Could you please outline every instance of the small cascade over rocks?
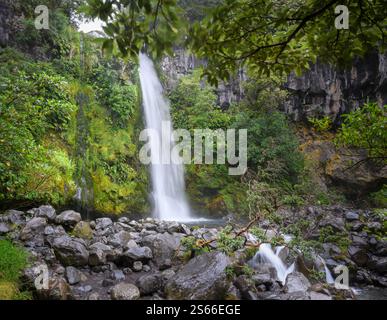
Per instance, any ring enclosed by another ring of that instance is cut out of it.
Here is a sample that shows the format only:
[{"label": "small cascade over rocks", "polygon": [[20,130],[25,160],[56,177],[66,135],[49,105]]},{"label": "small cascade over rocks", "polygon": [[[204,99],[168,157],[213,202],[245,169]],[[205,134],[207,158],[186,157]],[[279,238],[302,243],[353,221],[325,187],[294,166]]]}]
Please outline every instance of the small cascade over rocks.
[{"label": "small cascade over rocks", "polygon": [[[296,270],[295,262],[287,266],[281,257],[281,252],[287,247],[283,246],[278,246],[273,249],[270,243],[263,243],[259,245],[259,249],[254,256],[250,261],[250,265],[255,269],[259,269],[265,265],[269,265],[273,267],[276,271],[277,277],[280,282],[285,286],[288,275],[292,273]],[[319,264],[325,273],[325,279],[328,284],[333,284],[334,280],[332,275],[326,264],[324,259],[320,256],[316,256],[316,260]],[[250,241],[257,243],[257,239],[253,235],[249,234],[248,237]],[[283,237],[287,240],[286,242],[290,241],[291,237],[286,235]]]},{"label": "small cascade over rocks", "polygon": [[269,264],[275,268],[277,275],[278,281],[279,279],[284,286],[287,276],[295,270],[295,266],[293,262],[288,268],[279,256],[279,254],[284,247],[282,246],[276,248],[275,253],[270,244],[264,243],[260,245],[259,249],[255,255],[252,259],[251,264],[253,268],[257,269],[261,265],[265,264]]}]

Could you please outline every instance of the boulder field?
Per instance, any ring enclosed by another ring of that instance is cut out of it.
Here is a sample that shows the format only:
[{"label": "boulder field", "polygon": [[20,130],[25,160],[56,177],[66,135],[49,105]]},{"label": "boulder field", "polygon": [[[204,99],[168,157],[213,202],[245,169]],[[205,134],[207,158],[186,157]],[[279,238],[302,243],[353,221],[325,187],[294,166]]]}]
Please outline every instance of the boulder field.
[{"label": "boulder field", "polygon": [[[187,225],[175,222],[169,222],[148,218],[135,221],[121,216],[116,222],[107,217],[85,222],[77,211],[67,210],[58,214],[52,206],[46,205],[26,211],[9,210],[0,215],[0,238],[6,238],[23,247],[29,252],[30,265],[23,273],[23,286],[32,291],[36,299],[122,300],[145,299],[263,299],[310,300],[355,299],[352,290],[339,290],[321,280],[316,280],[310,272],[310,265],[319,263],[303,256],[293,257],[287,249],[280,252],[279,257],[288,265],[295,261],[296,269],[288,275],[285,283],[280,282],[272,266],[263,264],[249,272],[235,272],[249,265],[252,257],[251,248],[243,248],[227,254],[218,248],[216,241],[211,242],[211,251],[188,255],[182,239],[189,236],[200,242],[217,238],[220,228]],[[387,242],[382,238],[375,237],[369,230],[383,231],[383,221],[373,216],[370,212],[336,207],[310,207],[299,213],[306,219],[318,221],[317,229],[327,227],[337,233],[345,233],[348,241],[345,248],[334,242],[324,242],[318,257],[322,257],[330,270],[341,264],[348,266],[350,271],[350,284],[362,285],[387,286]],[[46,281],[37,282],[42,274]],[[274,230],[267,228],[267,235]],[[311,233],[308,237],[319,237]]]}]

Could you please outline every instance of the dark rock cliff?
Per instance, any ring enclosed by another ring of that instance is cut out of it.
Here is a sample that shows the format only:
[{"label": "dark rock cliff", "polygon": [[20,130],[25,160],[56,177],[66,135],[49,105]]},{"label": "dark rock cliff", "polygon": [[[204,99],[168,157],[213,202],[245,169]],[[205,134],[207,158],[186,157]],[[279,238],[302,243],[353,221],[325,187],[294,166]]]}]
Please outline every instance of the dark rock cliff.
[{"label": "dark rock cliff", "polygon": [[[173,57],[165,57],[161,63],[161,67],[166,77],[165,85],[168,90],[176,86],[180,77],[190,74],[192,70],[205,64],[205,61],[198,59],[192,54],[183,49],[175,49]],[[216,93],[218,97],[218,104],[223,108],[227,108],[232,102],[239,101],[243,96],[243,89],[241,85],[246,78],[245,74],[242,69],[238,74],[227,82],[220,82],[216,90]]]},{"label": "dark rock cliff", "polygon": [[[284,88],[289,91],[289,97],[282,107],[283,111],[288,114],[296,121],[304,121],[309,117],[330,116],[335,122],[339,121],[340,115],[357,108],[369,100],[383,104],[387,104],[387,54],[379,54],[375,52],[368,55],[363,59],[357,59],[350,68],[342,70],[330,65],[319,63],[313,65],[309,71],[297,78],[293,73],[288,77],[288,81],[284,84]],[[176,49],[173,57],[166,57],[162,62],[162,68],[167,78],[167,88],[169,89],[176,85],[180,77],[189,74],[194,69],[206,63],[183,49]],[[247,78],[243,71],[226,83],[221,83],[216,91],[219,105],[226,106],[232,102],[239,101],[243,96],[243,89],[240,83]]]},{"label": "dark rock cliff", "polygon": [[9,27],[11,23],[11,19],[13,14],[11,9],[10,2],[6,0],[5,0],[1,2],[0,3],[0,47],[2,47],[6,46],[9,40],[10,34],[10,29]]},{"label": "dark rock cliff", "polygon": [[330,116],[334,121],[338,122],[341,114],[346,113],[359,107],[367,101],[375,101],[381,104],[387,104],[387,54],[371,53],[363,59],[357,59],[349,69],[341,70],[329,65],[318,63],[312,66],[310,70],[300,77],[296,77],[294,74],[290,75],[287,82],[284,86],[289,92],[289,97],[283,107],[285,112],[291,115],[293,120],[300,121],[305,120],[309,117],[324,116]]}]

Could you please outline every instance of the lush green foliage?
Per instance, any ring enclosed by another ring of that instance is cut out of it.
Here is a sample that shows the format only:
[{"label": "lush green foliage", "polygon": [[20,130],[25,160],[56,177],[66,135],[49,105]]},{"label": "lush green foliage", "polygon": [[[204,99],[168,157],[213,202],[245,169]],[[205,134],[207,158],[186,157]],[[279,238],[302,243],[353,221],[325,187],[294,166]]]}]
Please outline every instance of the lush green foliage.
[{"label": "lush green foliage", "polygon": [[237,236],[236,237],[234,233],[232,233],[233,229],[231,226],[226,226],[218,233],[217,240],[217,248],[227,254],[230,254],[237,250],[242,248],[244,244],[245,240],[245,238],[241,236]]},{"label": "lush green foliage", "polygon": [[89,139],[90,144],[88,148],[89,168],[93,182],[94,204],[95,209],[102,212],[113,213],[121,213],[125,211],[129,211],[138,213],[144,211],[147,207],[147,175],[144,167],[141,168],[137,158],[137,148],[133,128],[127,126],[122,129],[117,127],[113,124],[109,123],[108,111],[104,108],[94,104],[90,104],[86,114],[89,119]]},{"label": "lush green foliage", "polygon": [[19,282],[19,278],[23,269],[27,266],[27,254],[25,250],[21,248],[14,246],[10,241],[6,240],[0,240],[0,300],[7,299],[28,299],[29,295],[26,293],[20,293],[18,289]]},{"label": "lush green foliage", "polygon": [[21,248],[15,247],[12,243],[7,240],[0,240],[0,279],[5,280],[13,281],[17,280],[20,275],[20,271],[27,266],[27,253]]},{"label": "lush green foliage", "polygon": [[[94,70],[90,80],[93,82],[98,95],[98,97],[104,107],[109,110],[112,118],[111,122],[122,128],[126,127],[133,116],[138,105],[137,85],[136,86],[128,81],[121,79],[116,71],[108,69],[115,66],[110,64],[106,66],[101,65]],[[133,66],[129,66],[136,70],[138,70]]]},{"label": "lush green foliage", "polygon": [[165,50],[170,51],[179,34],[178,29],[179,27],[178,12],[175,0],[138,0],[132,1],[110,0],[86,0],[87,4],[81,9],[87,16],[93,18],[97,17],[106,23],[104,31],[108,37],[103,43],[103,48],[110,53],[119,50],[125,56],[129,56],[136,57],[141,49],[145,47],[157,56],[161,56]]},{"label": "lush green foliage", "polygon": [[332,126],[332,121],[329,116],[325,116],[321,118],[309,118],[308,120],[317,131],[322,132],[328,131]]},{"label": "lush green foliage", "polygon": [[[281,1],[267,0],[263,1],[225,0],[218,6],[202,21],[196,23],[190,33],[189,41],[197,55],[206,58],[208,62],[204,74],[208,76],[211,83],[216,83],[218,79],[227,79],[239,69],[242,65],[246,65],[257,74],[268,74],[272,71],[288,73],[293,70],[300,74],[303,69],[308,69],[310,62],[315,62],[318,56],[320,60],[343,63],[351,61],[355,56],[365,54],[370,47],[385,46],[385,33],[386,17],[384,13],[385,6],[384,1],[337,1],[333,0]],[[349,29],[335,29],[335,22],[336,15],[334,10],[337,5],[346,5],[350,13]]]},{"label": "lush green foliage", "polygon": [[188,236],[181,239],[181,245],[185,251],[184,259],[192,258],[192,257],[212,250],[211,243],[216,240],[216,249],[222,251],[228,255],[232,255],[235,251],[242,248],[245,242],[245,238],[241,236],[237,236],[234,231],[232,225],[228,225],[218,231],[219,232],[215,238],[207,240],[196,239],[194,236]]},{"label": "lush green foliage", "polygon": [[270,179],[277,180],[282,178],[295,181],[303,168],[303,160],[302,156],[298,151],[298,142],[288,125],[285,115],[278,112],[257,114],[252,112],[245,112],[237,115],[235,124],[237,128],[248,128],[248,140],[249,142],[248,155],[249,168],[251,168],[255,171],[261,171],[270,174]]},{"label": "lush green foliage", "polygon": [[346,146],[366,149],[368,152],[368,158],[377,161],[386,163],[387,159],[387,105],[381,107],[374,103],[367,103],[363,107],[342,116],[343,118],[343,123],[338,133],[337,142]]},{"label": "lush green foliage", "polygon": [[197,255],[207,252],[211,251],[210,250],[208,246],[203,246],[201,241],[199,241],[193,236],[189,236],[182,238],[180,244],[184,249],[184,253],[183,258],[187,260]]},{"label": "lush green foliage", "polygon": [[67,80],[58,75],[47,65],[30,63],[13,51],[2,51],[0,59],[8,59],[8,65],[1,64],[1,71],[4,88],[0,95],[0,145],[1,151],[0,160],[0,199],[24,199],[46,201],[57,203],[65,200],[62,196],[65,189],[71,190],[74,186],[71,177],[73,169],[73,165],[66,150],[61,150],[60,146],[63,142],[58,141],[65,135],[72,118],[75,114],[76,108],[70,97]]},{"label": "lush green foliage", "polygon": [[[196,0],[192,5],[181,0],[180,5],[185,9],[190,20],[198,20],[188,31],[187,42],[196,55],[207,60],[204,73],[211,83],[217,83],[218,79],[228,80],[241,66],[246,65],[257,74],[268,74],[272,71],[280,73],[288,73],[293,70],[299,73],[309,67],[310,62],[315,62],[318,57],[324,61],[345,63],[351,61],[354,57],[367,53],[370,47],[385,47],[385,29],[386,23],[384,0],[366,1],[311,0],[303,1],[285,1],[276,0],[250,1],[240,0],[206,1],[205,5],[213,8],[210,13],[204,14],[203,1]],[[175,0],[164,1],[156,0],[139,1],[113,0],[88,0],[84,10],[90,17],[98,17],[107,23],[105,31],[109,38],[104,43],[104,48],[112,51],[116,45],[122,54],[136,56],[141,48],[145,47],[151,52],[160,56],[163,51],[170,51],[180,28],[180,36],[186,33],[183,27],[178,24],[178,6]],[[350,28],[335,28],[335,7],[339,5],[346,5],[350,14]]]},{"label": "lush green foliage", "polygon": [[383,208],[387,208],[387,186],[385,183],[382,188],[378,191],[373,193],[370,195],[371,199],[372,202],[374,206]]},{"label": "lush green foliage", "polygon": [[[221,110],[216,104],[216,96],[213,89],[203,81],[200,81],[200,74],[196,71],[191,76],[183,77],[179,82],[176,88],[171,91],[170,96],[173,120],[175,128],[183,128],[191,131],[195,129],[225,129],[231,126],[232,118],[232,114]],[[242,211],[244,206],[244,191],[241,183],[234,177],[228,175],[227,166],[219,164],[209,165],[202,165],[192,164],[187,166],[187,191],[192,200],[194,206],[199,210],[204,210],[213,213],[232,211]],[[214,149],[214,160],[216,157],[216,146]]]},{"label": "lush green foliage", "polygon": [[[249,170],[259,174],[259,179],[269,184],[280,186],[291,185],[297,181],[303,169],[303,158],[298,149],[298,142],[285,116],[276,110],[285,96],[283,90],[279,89],[280,78],[252,79],[245,84],[245,97],[240,103],[233,105],[227,110],[223,110],[216,105],[217,99],[213,87],[209,86],[204,80],[200,80],[200,75],[197,69],[192,75],[181,78],[177,86],[170,93],[170,97],[175,128],[196,129],[220,129],[235,128],[248,130],[248,164]],[[246,213],[250,211],[246,200],[248,187],[238,179],[228,175],[227,165],[195,165],[187,165],[187,189],[193,203],[205,208],[210,212],[239,212]],[[214,148],[214,159],[216,154],[216,148]]]},{"label": "lush green foliage", "polygon": [[[70,25],[71,15],[78,6],[80,1],[75,1],[59,0],[55,1],[47,0],[32,0],[30,1],[13,1],[12,4],[17,15],[21,15],[25,18],[20,20],[21,26],[13,36],[16,46],[26,52],[42,57],[59,58],[72,52],[72,38],[74,34]],[[49,10],[49,29],[37,30],[35,27],[35,17],[36,19],[35,8],[39,5],[46,5]]]},{"label": "lush green foliage", "polygon": [[[15,10],[24,14],[26,26],[13,39],[16,49],[2,50],[0,54],[1,81],[3,85],[0,95],[0,204],[8,207],[12,201],[18,201],[24,206],[47,202],[57,205],[72,203],[77,186],[82,187],[82,194],[86,195],[81,204],[88,208],[109,213],[119,213],[129,210],[142,213],[147,207],[147,177],[145,168],[138,165],[136,140],[137,130],[141,127],[137,89],[137,68],[134,62],[102,57],[99,45],[89,36],[78,33],[70,23],[70,18],[78,4],[68,5],[62,1],[37,3],[47,4],[50,10],[50,29],[37,31],[33,26],[35,3],[29,5],[15,1]],[[32,54],[33,58],[20,54],[19,49]],[[39,62],[40,57],[47,62]]]},{"label": "lush green foliage", "polygon": [[229,127],[231,118],[229,114],[222,111],[216,103],[217,99],[213,89],[203,81],[201,84],[199,71],[197,69],[191,76],[183,77],[179,82],[176,88],[173,89],[169,97],[170,97],[173,114],[174,126],[177,128],[182,128],[190,130],[197,129],[225,129]]}]

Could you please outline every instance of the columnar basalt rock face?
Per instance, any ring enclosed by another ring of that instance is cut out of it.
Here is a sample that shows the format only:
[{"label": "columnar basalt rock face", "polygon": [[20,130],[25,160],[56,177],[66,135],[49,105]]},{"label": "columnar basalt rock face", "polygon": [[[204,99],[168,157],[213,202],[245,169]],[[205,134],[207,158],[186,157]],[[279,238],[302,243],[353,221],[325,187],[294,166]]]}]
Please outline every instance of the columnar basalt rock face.
[{"label": "columnar basalt rock face", "polygon": [[198,59],[192,54],[183,49],[176,49],[173,56],[166,56],[162,61],[161,66],[163,73],[167,78],[166,84],[168,89],[172,88],[177,85],[179,78],[186,75],[191,74],[192,70],[198,67],[204,63],[204,62]]},{"label": "columnar basalt rock face", "polygon": [[9,34],[10,30],[9,29],[9,25],[12,13],[9,1],[5,0],[0,3],[0,47],[4,46],[8,43],[9,39]]},{"label": "columnar basalt rock face", "polygon": [[[206,64],[204,60],[197,59],[192,53],[189,53],[183,49],[179,48],[174,50],[174,55],[165,57],[161,64],[162,71],[166,78],[164,82],[168,91],[173,88],[178,84],[178,80],[182,77],[191,74],[194,69]],[[221,81],[217,87],[216,92],[218,99],[217,104],[225,109],[233,102],[239,101],[243,95],[243,89],[241,85],[242,81],[246,79],[245,71],[241,70],[237,75],[226,82]]]},{"label": "columnar basalt rock face", "polygon": [[374,53],[369,54],[363,59],[356,59],[350,68],[341,70],[336,67],[318,62],[300,77],[296,77],[295,74],[291,74],[283,87],[289,91],[290,95],[283,107],[284,111],[292,116],[293,120],[300,121],[306,120],[308,117],[329,116],[338,123],[341,114],[347,113],[363,105],[369,98],[369,101],[375,101],[381,104],[387,104],[387,53],[383,54]]},{"label": "columnar basalt rock face", "polygon": [[[310,70],[299,77],[292,73],[283,87],[289,92],[289,96],[282,107],[284,112],[290,115],[296,121],[305,121],[308,117],[329,116],[338,123],[341,115],[362,106],[368,99],[383,104],[387,104],[387,53],[381,55],[375,52],[369,54],[363,59],[356,59],[350,68],[338,69],[337,67],[319,62],[311,66]],[[176,49],[173,57],[166,57],[162,62],[161,66],[166,78],[166,88],[170,89],[176,86],[180,77],[190,74],[194,68],[205,65],[205,61],[200,60],[183,49]],[[238,101],[243,97],[243,90],[241,83],[248,78],[242,69],[238,74],[227,82],[220,82],[216,91],[219,105],[225,108],[233,102]]]},{"label": "columnar basalt rock face", "polygon": [[5,47],[9,45],[15,45],[15,36],[17,33],[25,28],[23,21],[25,17],[17,8],[17,3],[13,0],[2,0],[0,3],[0,48]]}]

